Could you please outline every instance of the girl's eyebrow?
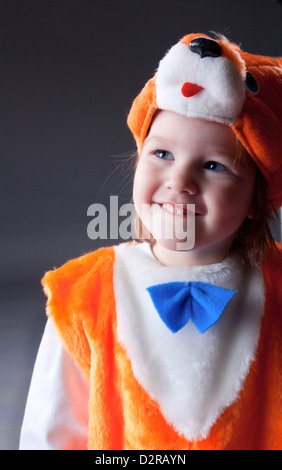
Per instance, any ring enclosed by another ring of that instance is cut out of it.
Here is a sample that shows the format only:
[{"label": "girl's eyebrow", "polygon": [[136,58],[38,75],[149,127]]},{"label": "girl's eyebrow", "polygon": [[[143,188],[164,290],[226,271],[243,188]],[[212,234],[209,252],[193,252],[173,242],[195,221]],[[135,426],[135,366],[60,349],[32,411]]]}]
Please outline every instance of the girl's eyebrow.
[{"label": "girl's eyebrow", "polygon": [[160,143],[165,146],[167,145],[176,144],[178,140],[174,139],[168,138],[164,136],[160,136],[156,134],[152,134],[151,136],[150,134],[146,140],[145,139],[144,146],[148,143],[148,144],[152,141],[154,141]]}]

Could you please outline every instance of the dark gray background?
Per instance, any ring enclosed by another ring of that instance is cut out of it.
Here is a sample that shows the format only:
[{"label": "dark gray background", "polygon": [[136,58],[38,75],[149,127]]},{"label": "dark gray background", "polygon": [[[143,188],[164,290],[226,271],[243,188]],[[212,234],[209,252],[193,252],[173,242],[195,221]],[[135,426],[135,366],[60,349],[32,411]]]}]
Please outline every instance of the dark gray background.
[{"label": "dark gray background", "polygon": [[238,0],[231,2],[224,0],[141,0],[0,0],[0,158],[1,218],[0,244],[1,250],[0,295],[0,449],[17,449],[19,432],[31,373],[36,352],[45,322],[44,307],[45,300],[41,292],[40,280],[45,271],[63,262],[112,241],[92,241],[87,236],[87,208],[94,203],[109,205],[109,194],[118,195],[120,204],[129,202],[131,197],[131,160],[123,155],[134,151],[134,143],[126,125],[126,118],[132,101],[146,81],[154,72],[158,62],[168,48],[187,33],[216,31],[224,34],[250,52],[269,55],[281,55],[282,23],[282,2],[267,0]]}]

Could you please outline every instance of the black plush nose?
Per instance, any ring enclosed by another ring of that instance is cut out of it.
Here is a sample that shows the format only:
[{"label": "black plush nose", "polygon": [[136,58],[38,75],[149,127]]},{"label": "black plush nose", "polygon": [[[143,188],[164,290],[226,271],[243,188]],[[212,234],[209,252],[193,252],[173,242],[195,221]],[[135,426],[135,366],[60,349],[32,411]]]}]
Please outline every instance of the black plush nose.
[{"label": "black plush nose", "polygon": [[201,58],[208,57],[218,57],[221,55],[222,51],[221,46],[214,40],[209,38],[201,37],[197,37],[193,39],[192,39],[189,46],[190,50],[195,53],[199,54]]}]

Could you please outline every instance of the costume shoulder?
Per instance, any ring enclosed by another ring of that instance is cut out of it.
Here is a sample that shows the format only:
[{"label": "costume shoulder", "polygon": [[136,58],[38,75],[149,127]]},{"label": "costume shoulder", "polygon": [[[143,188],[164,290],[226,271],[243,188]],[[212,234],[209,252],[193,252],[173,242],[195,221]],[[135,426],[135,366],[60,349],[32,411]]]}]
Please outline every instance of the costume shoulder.
[{"label": "costume shoulder", "polygon": [[[54,321],[63,343],[87,376],[89,376],[90,360],[90,348],[88,340],[89,335],[99,326],[99,316],[98,314],[101,304],[105,304],[104,315],[107,316],[107,312],[111,307],[111,299],[113,299],[112,285],[113,273],[113,268],[115,257],[115,252],[113,247],[106,247],[69,261],[59,268],[46,273],[42,280],[42,284],[47,297],[47,313]],[[105,320],[102,317],[100,321]]]}]

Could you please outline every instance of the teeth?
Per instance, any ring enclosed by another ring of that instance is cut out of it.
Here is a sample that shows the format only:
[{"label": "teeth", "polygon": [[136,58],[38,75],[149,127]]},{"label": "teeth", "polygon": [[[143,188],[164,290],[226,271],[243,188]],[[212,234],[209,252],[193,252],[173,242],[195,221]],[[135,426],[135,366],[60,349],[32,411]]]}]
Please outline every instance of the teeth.
[{"label": "teeth", "polygon": [[178,205],[180,206],[176,206],[169,204],[163,204],[163,208],[167,211],[173,214],[180,215],[193,215],[195,214],[191,211],[188,211],[184,209],[184,206]]},{"label": "teeth", "polygon": [[182,208],[178,208],[177,206],[175,213],[176,212],[177,215],[183,215],[184,211]]},{"label": "teeth", "polygon": [[176,212],[174,210],[174,206],[173,206],[169,204],[163,204],[163,208],[167,211],[171,213],[172,213]]}]

